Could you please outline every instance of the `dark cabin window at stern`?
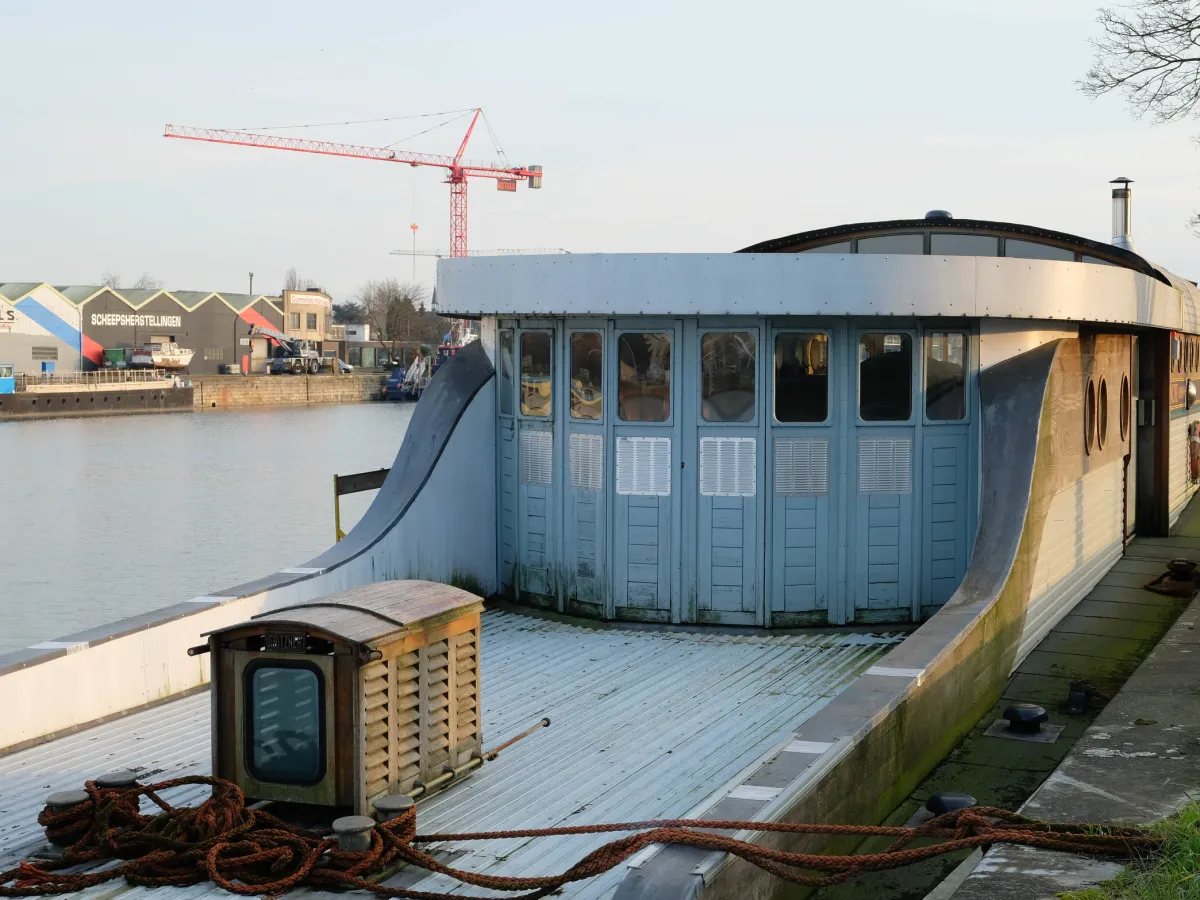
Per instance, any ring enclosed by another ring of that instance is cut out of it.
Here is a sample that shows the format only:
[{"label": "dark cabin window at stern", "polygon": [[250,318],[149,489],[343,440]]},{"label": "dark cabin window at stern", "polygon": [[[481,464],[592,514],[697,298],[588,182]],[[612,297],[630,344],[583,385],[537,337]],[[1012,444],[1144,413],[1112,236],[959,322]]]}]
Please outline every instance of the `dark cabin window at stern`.
[{"label": "dark cabin window at stern", "polygon": [[967,334],[955,332],[933,332],[925,336],[925,407],[927,420],[936,421],[953,421],[965,419],[966,410]]},{"label": "dark cabin window at stern", "polygon": [[775,419],[780,422],[825,422],[828,414],[828,335],[824,333],[782,333],[776,336],[774,365],[775,370],[774,397]]},{"label": "dark cabin window at stern", "polygon": [[898,254],[919,255],[924,253],[924,234],[919,232],[914,234],[892,234],[861,238],[858,240],[857,253],[862,254]]},{"label": "dark cabin window at stern", "polygon": [[800,252],[809,253],[852,254],[852,246],[850,241],[838,242],[805,249]]},{"label": "dark cabin window at stern", "polygon": [[755,335],[749,332],[706,333],[702,338],[701,351],[702,416],[708,422],[746,422],[754,420],[756,358]]},{"label": "dark cabin window at stern", "polygon": [[600,419],[602,412],[602,390],[603,336],[597,332],[576,332],[571,335],[570,412],[573,419]]},{"label": "dark cabin window at stern", "polygon": [[552,365],[551,336],[549,332],[524,332],[521,336],[521,360],[520,364],[521,390],[521,413],[526,416],[537,417],[550,417],[552,407]]},{"label": "dark cabin window at stern", "polygon": [[859,340],[859,415],[863,421],[907,421],[912,415],[912,337],[905,333],[863,333]]},{"label": "dark cabin window at stern", "polygon": [[1072,261],[1076,258],[1073,250],[1036,242],[1008,238],[1005,242],[1005,256],[1015,258],[1037,259],[1061,261]]},{"label": "dark cabin window at stern", "polygon": [[997,237],[985,235],[945,233],[931,233],[930,255],[951,256],[968,256],[995,257],[999,255],[999,241]]},{"label": "dark cabin window at stern", "polygon": [[283,665],[266,663],[248,668],[246,697],[248,769],[251,775],[260,781],[279,784],[310,785],[320,781],[325,771],[324,718],[322,676],[316,669],[303,664]]},{"label": "dark cabin window at stern", "polygon": [[646,422],[665,422],[670,418],[671,402],[671,336],[665,333],[624,333],[618,337],[618,379],[617,398],[618,416],[623,421]]}]

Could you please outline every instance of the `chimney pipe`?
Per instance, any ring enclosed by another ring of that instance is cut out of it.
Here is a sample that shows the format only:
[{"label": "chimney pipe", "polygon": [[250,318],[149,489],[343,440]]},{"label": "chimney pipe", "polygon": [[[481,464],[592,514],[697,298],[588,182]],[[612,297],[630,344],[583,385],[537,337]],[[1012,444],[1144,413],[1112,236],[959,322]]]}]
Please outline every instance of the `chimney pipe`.
[{"label": "chimney pipe", "polygon": [[1134,246],[1131,235],[1131,180],[1124,177],[1118,177],[1109,182],[1113,185],[1112,194],[1112,245],[1133,252],[1137,252]]}]

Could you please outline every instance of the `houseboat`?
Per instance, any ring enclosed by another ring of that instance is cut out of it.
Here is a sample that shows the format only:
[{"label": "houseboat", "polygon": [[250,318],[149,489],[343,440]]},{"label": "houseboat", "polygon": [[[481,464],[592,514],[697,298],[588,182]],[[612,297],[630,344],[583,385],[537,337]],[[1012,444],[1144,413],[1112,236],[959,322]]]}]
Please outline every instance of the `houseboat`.
[{"label": "houseboat", "polygon": [[[586,254],[443,259],[438,264],[438,312],[479,321],[480,339],[457,349],[423,391],[397,459],[371,507],[344,540],[307,562],[163,610],[0,657],[0,787],[10,824],[0,854],[16,860],[40,840],[35,820],[45,795],[119,766],[148,772],[207,771],[210,733],[228,748],[240,705],[207,697],[210,654],[187,655],[206,633],[213,648],[270,670],[272,651],[302,656],[336,645],[363,655],[361,718],[331,690],[304,694],[306,722],[342,722],[337,739],[366,759],[353,802],[403,788],[412,771],[381,735],[409,697],[352,635],[272,637],[251,622],[359,622],[410,624],[402,593],[352,610],[344,592],[399,578],[455,584],[489,600],[465,651],[428,632],[420,667],[460,659],[479,667],[465,711],[472,741],[490,747],[544,718],[553,722],[440,792],[421,793],[417,816],[423,834],[674,818],[870,822],[885,816],[996,700],[1010,672],[1108,571],[1133,535],[1167,534],[1197,488],[1200,290],[1134,250],[1130,229],[1130,183],[1113,182],[1111,242],[1034,226],[952,216],[947,212],[797,232],[724,254]],[[652,845],[605,874],[563,889],[572,898],[668,898],[770,896],[770,876],[720,852]],[[436,847],[457,867],[496,876],[561,872],[605,839],[577,834],[543,841],[489,841]],[[444,875],[408,871],[397,877],[411,890],[458,890]],[[790,849],[799,838],[745,834]],[[443,722],[432,713],[412,734]],[[335,671],[324,656],[309,668]]]}]

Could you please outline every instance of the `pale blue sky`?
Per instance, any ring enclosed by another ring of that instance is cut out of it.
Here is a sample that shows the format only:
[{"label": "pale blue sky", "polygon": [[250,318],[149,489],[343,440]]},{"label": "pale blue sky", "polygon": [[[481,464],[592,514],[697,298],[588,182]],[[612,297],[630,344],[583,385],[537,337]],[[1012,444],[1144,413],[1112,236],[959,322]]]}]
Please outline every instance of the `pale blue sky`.
[{"label": "pale blue sky", "polygon": [[[448,193],[435,170],[164,140],[163,123],[232,127],[349,120],[483,106],[512,162],[545,165],[545,189],[500,195],[488,181],[471,183],[471,247],[563,247],[576,251],[726,251],[781,234],[846,222],[921,215],[931,208],[1109,238],[1108,178],[1135,178],[1134,236],[1142,253],[1188,277],[1200,277],[1199,243],[1185,223],[1200,203],[1200,155],[1190,137],[1200,123],[1156,127],[1130,119],[1118,98],[1090,102],[1073,85],[1089,64],[1097,0],[889,0],[761,2],[447,3],[215,0],[197,3],[0,0],[0,280],[92,283],[110,269],[132,281],[145,270],[172,288],[244,291],[252,269],[257,290],[274,292],[291,264],[346,298],[367,278],[412,276],[411,261],[387,252],[410,244],[413,220],[423,249],[448,247]],[[388,143],[420,129],[421,123],[397,122],[308,132],[359,143]],[[462,135],[458,123],[405,144],[411,149],[450,153]],[[485,132],[472,139],[470,157],[493,156]],[[417,278],[432,281],[433,261],[421,260]]]}]

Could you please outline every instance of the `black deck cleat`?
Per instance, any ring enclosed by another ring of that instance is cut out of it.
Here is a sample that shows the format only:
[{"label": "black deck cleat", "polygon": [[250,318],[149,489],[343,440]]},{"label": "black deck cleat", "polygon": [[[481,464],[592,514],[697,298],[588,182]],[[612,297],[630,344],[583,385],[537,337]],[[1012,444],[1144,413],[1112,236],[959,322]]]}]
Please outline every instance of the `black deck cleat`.
[{"label": "black deck cleat", "polygon": [[925,808],[936,816],[977,805],[976,799],[969,794],[957,792],[944,792],[931,795],[925,804]]},{"label": "black deck cleat", "polygon": [[1017,703],[1011,705],[1004,710],[1003,717],[1008,723],[1009,729],[1016,732],[1030,734],[1039,732],[1043,723],[1048,720],[1048,715],[1045,709],[1035,704],[1027,703]]}]

